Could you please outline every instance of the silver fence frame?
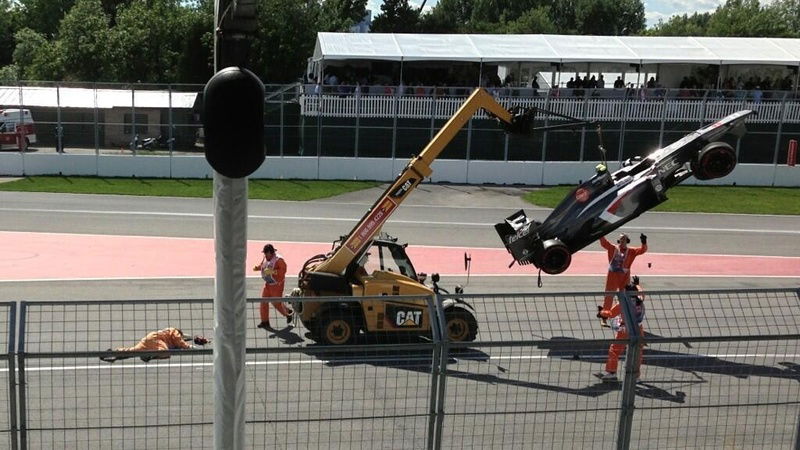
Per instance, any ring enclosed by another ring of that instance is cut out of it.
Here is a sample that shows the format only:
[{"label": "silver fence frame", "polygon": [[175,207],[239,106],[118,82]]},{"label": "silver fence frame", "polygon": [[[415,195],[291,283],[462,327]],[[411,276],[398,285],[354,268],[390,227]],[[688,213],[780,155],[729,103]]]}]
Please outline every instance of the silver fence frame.
[{"label": "silver fence frame", "polygon": [[[176,300],[98,301],[66,302],[28,301],[20,302],[19,327],[17,327],[17,302],[0,303],[0,308],[8,308],[8,347],[6,355],[0,355],[0,359],[7,359],[9,366],[9,380],[10,440],[12,448],[26,449],[30,446],[27,439],[26,372],[26,361],[30,359],[57,359],[69,357],[96,357],[116,353],[107,351],[27,352],[25,336],[28,312],[32,309],[55,305],[67,308],[76,305],[181,305],[190,303],[208,305],[212,301],[205,299]],[[449,378],[448,367],[451,352],[474,346],[507,348],[531,346],[545,341],[513,340],[463,342],[450,342],[446,337],[444,300],[451,298],[470,299],[481,295],[469,295],[416,296],[408,298],[425,299],[431,320],[430,342],[391,344],[392,350],[419,350],[431,352],[430,387],[427,410],[426,448],[430,450],[443,448],[443,431],[447,428],[446,393]],[[585,339],[578,341],[583,344],[601,344],[618,343],[626,345],[624,376],[621,385],[621,394],[615,448],[626,449],[631,448],[631,437],[636,411],[636,363],[642,350],[640,344],[702,342],[800,341],[800,332],[768,335],[710,336],[647,337],[640,335],[638,327],[630,327],[628,340],[610,339]],[[661,294],[721,296],[740,294],[785,294],[787,298],[794,294],[800,307],[800,289],[768,289],[689,291],[663,291],[647,293],[652,296]],[[350,352],[356,353],[374,351],[376,345],[315,346],[313,356]],[[308,347],[276,347],[247,348],[248,355],[284,354],[304,352]],[[626,323],[636,323],[636,317],[630,297],[625,293],[613,293],[618,297]],[[211,349],[144,352],[136,355],[149,356],[169,355],[176,356],[213,354]],[[566,294],[512,294],[516,297],[537,298],[565,295],[602,295],[603,293],[570,293]],[[293,299],[292,301],[353,302],[353,297]],[[794,449],[800,449],[800,414],[798,414],[794,443]],[[251,311],[263,299],[248,299],[248,307]],[[556,348],[564,343],[547,342]],[[407,297],[393,296],[391,300],[402,300]],[[486,297],[496,297],[504,294],[493,294]],[[210,318],[196,317],[197,321]]]}]

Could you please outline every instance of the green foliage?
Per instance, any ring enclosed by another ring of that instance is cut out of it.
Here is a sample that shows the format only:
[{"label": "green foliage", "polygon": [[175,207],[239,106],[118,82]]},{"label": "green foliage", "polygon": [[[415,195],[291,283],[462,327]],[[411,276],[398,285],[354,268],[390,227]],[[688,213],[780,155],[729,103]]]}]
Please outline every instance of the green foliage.
[{"label": "green foliage", "polygon": [[422,32],[429,33],[462,33],[469,32],[469,23],[472,17],[474,1],[470,0],[441,0],[432,9],[428,14],[424,15],[421,24]]},{"label": "green foliage", "polygon": [[12,63],[12,59],[14,48],[14,35],[20,26],[20,8],[10,0],[0,0],[0,68]]},{"label": "green foliage", "polygon": [[[317,30],[322,31],[330,31],[347,32],[355,24],[361,21],[366,13],[366,8],[367,0],[323,0],[321,7],[320,21]],[[306,2],[307,6],[311,2]]]},{"label": "green foliage", "polygon": [[56,80],[61,79],[62,73],[60,69],[61,65],[61,56],[58,51],[57,44],[49,42],[44,36],[29,28],[23,28],[16,33],[14,37],[16,44],[13,55],[13,59],[18,69],[18,74],[21,79],[48,80]]},{"label": "green foliage", "polygon": [[60,58],[61,66],[70,79],[81,80],[96,80],[109,79],[109,39],[110,35],[109,20],[103,11],[100,0],[78,0],[61,22],[59,29],[59,37],[56,44]]},{"label": "green foliage", "polygon": [[709,21],[707,34],[711,36],[719,36],[762,37],[766,36],[777,37],[789,37],[789,30],[785,21],[780,18],[780,12],[777,8],[768,6],[762,7],[757,0],[728,0],[725,4],[717,9]]},{"label": "green foliage", "polygon": [[644,6],[640,0],[576,0],[576,26],[580,34],[595,35],[621,35],[636,34],[645,29]]},{"label": "green foliage", "polygon": [[418,10],[409,5],[408,0],[385,0],[381,6],[381,13],[374,18],[371,28],[371,32],[382,33],[412,33],[418,31],[420,19]]},{"label": "green foliage", "polygon": [[[162,83],[204,83],[212,74],[214,0],[0,0],[0,79],[107,81]],[[384,0],[373,24],[373,32],[483,33],[544,33],[610,35],[636,34],[686,36],[755,36],[800,37],[800,0],[728,0],[713,13],[674,16],[646,31],[643,0],[440,0],[428,13],[422,14],[411,0]],[[319,31],[346,31],[364,17],[367,0],[258,0],[258,30],[252,41],[250,65],[264,81],[274,83],[295,81],[303,72]]]},{"label": "green foliage", "polygon": [[[750,187],[728,186],[677,186],[667,192],[668,200],[654,209],[654,211],[675,212],[739,213],[744,214],[778,214],[783,215],[790,214],[795,215],[800,214],[800,189],[792,188]],[[534,190],[524,195],[524,200],[539,206],[553,208],[568,194],[573,190],[575,186],[559,186],[555,187]]]},{"label": "green foliage", "polygon": [[778,0],[773,2],[761,4],[758,0],[727,0],[725,4],[720,6],[712,13],[675,16],[666,21],[661,21],[646,33],[650,35],[677,36],[720,36],[743,37],[800,37],[800,0]]},{"label": "green foliage", "polygon": [[306,65],[306,60],[313,52],[316,39],[317,24],[322,12],[320,6],[314,2],[299,2],[295,0],[262,0],[259,4],[257,39],[254,40],[251,55],[252,66],[260,69],[259,75],[269,82],[285,82],[296,81],[302,74]]},{"label": "green foliage", "polygon": [[15,64],[11,64],[6,66],[0,67],[0,83],[13,83],[19,80],[19,68]]},{"label": "green foliage", "polygon": [[[207,198],[212,197],[212,180],[190,179],[109,178],[93,177],[30,177],[0,184],[0,191],[49,192],[88,194],[105,194],[151,196],[192,197]],[[250,199],[305,201],[325,198],[378,186],[380,183],[363,181],[317,181],[295,180],[249,180],[248,190]]]},{"label": "green foliage", "polygon": [[116,79],[120,81],[166,83],[178,81],[177,74],[177,67],[189,28],[189,24],[185,16],[185,11],[176,0],[152,0],[148,2],[134,2],[118,12],[117,23],[110,34],[113,50],[112,58],[116,69]]},{"label": "green foliage", "polygon": [[558,32],[556,27],[551,18],[550,7],[539,7],[527,11],[516,19],[506,24],[506,33],[513,34],[554,34]]},{"label": "green foliage", "polygon": [[51,40],[55,37],[61,21],[76,2],[76,0],[18,0],[21,10],[21,15],[25,18],[24,22],[24,26],[33,30]]},{"label": "green foliage", "polygon": [[423,16],[421,28],[424,32],[435,33],[548,33],[610,35],[633,34],[641,32],[645,28],[644,5],[640,0],[446,0],[442,0],[427,14]]},{"label": "green foliage", "polygon": [[686,14],[673,16],[666,21],[661,20],[651,29],[647,31],[647,35],[662,36],[703,36],[707,34],[708,24],[711,18],[711,13],[695,13],[690,16]]}]

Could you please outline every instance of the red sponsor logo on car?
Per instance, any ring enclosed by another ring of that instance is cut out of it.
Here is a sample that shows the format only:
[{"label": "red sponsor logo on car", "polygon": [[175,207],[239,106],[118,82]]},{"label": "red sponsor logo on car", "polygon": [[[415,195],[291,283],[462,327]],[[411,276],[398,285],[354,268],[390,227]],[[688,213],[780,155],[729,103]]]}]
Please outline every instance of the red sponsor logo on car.
[{"label": "red sponsor logo on car", "polygon": [[588,201],[590,195],[588,190],[583,188],[579,188],[575,193],[575,197],[578,202],[582,203]]}]

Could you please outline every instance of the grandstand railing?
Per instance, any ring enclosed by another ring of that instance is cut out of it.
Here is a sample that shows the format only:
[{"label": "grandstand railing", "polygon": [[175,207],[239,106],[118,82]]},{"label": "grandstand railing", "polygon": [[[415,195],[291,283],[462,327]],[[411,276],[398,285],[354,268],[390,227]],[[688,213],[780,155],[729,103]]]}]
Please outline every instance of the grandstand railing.
[{"label": "grandstand railing", "polygon": [[[401,304],[415,300],[433,326],[430,332],[393,337],[363,333],[348,346],[315,345],[303,323],[283,324],[285,319],[273,317],[274,330],[257,330],[259,299],[248,299],[246,438],[249,448],[607,448],[798,448],[800,439],[800,289],[761,289],[757,290],[671,291],[645,293],[643,335],[636,326],[625,339],[598,324],[596,305],[604,293],[510,294],[375,298],[368,300]],[[134,354],[171,358],[146,362],[133,358],[106,364],[97,357],[119,354],[110,348],[132,345],[150,331],[171,326],[192,334],[212,335],[213,301],[193,300],[21,302],[18,334],[14,303],[0,305],[7,313],[8,366],[9,398],[0,401],[8,409],[8,425],[0,426],[11,448],[62,448],[66,442],[77,448],[210,448],[213,444],[213,347]],[[456,297],[478,320],[478,333],[475,342],[448,342],[444,327],[448,307]],[[611,343],[625,345],[617,382],[603,382],[591,374],[603,370]],[[311,300],[338,307],[339,317],[359,319],[352,298],[292,298],[296,310]],[[618,296],[625,323],[635,323],[634,299],[623,293]],[[638,380],[636,363],[640,351],[644,357]]]},{"label": "grandstand railing", "polygon": [[[756,123],[799,122],[798,110],[800,103],[790,92],[780,91],[770,92],[769,100],[755,99],[748,95],[730,97],[710,95],[679,97],[666,90],[664,94],[631,95],[626,97],[554,95],[555,89],[540,96],[513,96],[496,93],[496,97],[501,104],[540,108],[566,115],[590,120],[607,121],[662,121],[672,122],[711,121],[719,119],[739,110],[750,109],[757,111],[758,115],[749,121]],[[302,115],[326,117],[400,118],[407,119],[447,119],[455,113],[466,97],[445,95],[438,97],[434,95],[379,95],[357,92],[341,93],[305,94],[299,98]],[[481,119],[489,118],[485,112],[479,112],[475,117]],[[554,122],[565,119],[553,116]]]}]

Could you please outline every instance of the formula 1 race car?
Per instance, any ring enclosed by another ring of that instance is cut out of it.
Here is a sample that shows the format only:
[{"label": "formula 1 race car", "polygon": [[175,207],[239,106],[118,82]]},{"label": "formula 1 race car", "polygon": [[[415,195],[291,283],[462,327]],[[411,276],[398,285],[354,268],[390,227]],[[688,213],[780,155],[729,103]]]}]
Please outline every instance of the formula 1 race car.
[{"label": "formula 1 race car", "polygon": [[604,163],[597,166],[596,174],[570,192],[543,222],[538,222],[527,217],[522,209],[494,226],[505,246],[516,262],[523,265],[532,264],[548,274],[560,274],[570,266],[571,255],[650,209],[667,200],[665,191],[693,175],[700,181],[724,177],[735,168],[737,157],[733,147],[719,139],[729,133],[739,137],[745,133],[744,122],[754,111],[742,110],[687,135],[668,146],[653,152],[644,158],[638,157],[626,160],[616,172],[610,174]]}]

